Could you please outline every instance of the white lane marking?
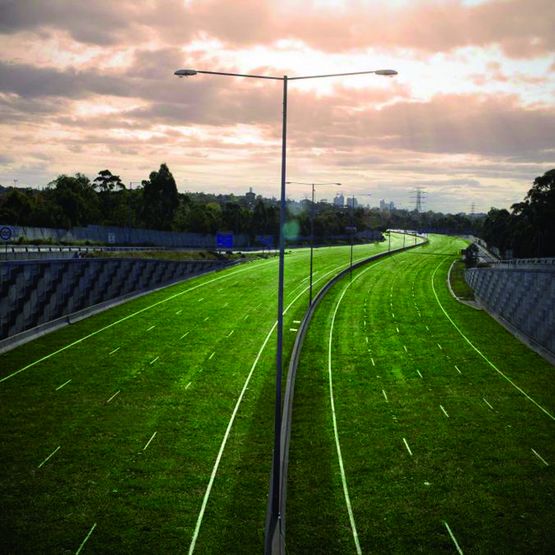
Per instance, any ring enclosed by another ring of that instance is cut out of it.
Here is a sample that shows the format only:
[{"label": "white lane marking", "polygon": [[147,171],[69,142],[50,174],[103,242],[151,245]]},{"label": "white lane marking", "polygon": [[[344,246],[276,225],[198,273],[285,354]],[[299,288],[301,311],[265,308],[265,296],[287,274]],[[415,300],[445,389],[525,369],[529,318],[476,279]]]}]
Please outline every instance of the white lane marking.
[{"label": "white lane marking", "polygon": [[216,354],[215,350],[209,357],[208,360],[211,360],[214,356]]},{"label": "white lane marking", "polygon": [[181,313],[183,309],[178,310],[175,314],[177,315],[181,314]]},{"label": "white lane marking", "polygon": [[189,388],[192,382],[190,382],[186,385],[185,390],[187,390]]},{"label": "white lane marking", "polygon": [[292,332],[296,332],[299,330],[295,328],[290,328],[289,331]]},{"label": "white lane marking", "polygon": [[426,326],[425,326],[427,331],[430,332],[430,330],[427,324]]},{"label": "white lane marking", "polygon": [[423,376],[419,370],[416,370],[416,371],[420,377],[421,378],[423,378]]},{"label": "white lane marking", "polygon": [[204,322],[205,321],[209,320],[210,317],[208,316],[204,318]]},{"label": "white lane marking", "polygon": [[403,441],[407,450],[411,457],[413,454],[408,444],[407,440],[403,437]]},{"label": "white lane marking", "polygon": [[120,390],[119,390],[111,396],[106,402],[106,403],[110,403],[120,392]]},{"label": "white lane marking", "polygon": [[197,302],[199,303],[203,301],[204,299],[205,298],[200,298],[200,300],[199,298]]},{"label": "white lane marking", "polygon": [[546,466],[549,466],[549,463],[536,451],[532,448],[531,449],[531,450],[535,456],[539,458]]},{"label": "white lane marking", "polygon": [[229,334],[227,334],[227,337],[230,337],[234,332],[234,330],[231,330]]},{"label": "white lane marking", "polygon": [[369,339],[366,335],[365,342],[366,340],[366,344],[368,344],[369,340]]},{"label": "white lane marking", "polygon": [[154,438],[157,434],[157,431],[155,431],[150,438],[146,444],[143,448],[143,451],[145,451],[148,447]]},{"label": "white lane marking", "polygon": [[437,346],[438,346],[440,350],[443,350],[442,346],[438,343],[437,342]]},{"label": "white lane marking", "polygon": [[374,359],[371,357],[371,361],[373,366],[376,366],[375,363]]},{"label": "white lane marking", "polygon": [[249,314],[246,314],[244,318],[244,320],[247,320],[249,318]]},{"label": "white lane marking", "polygon": [[151,365],[155,362],[161,357],[158,356],[156,357],[151,361],[150,362],[149,364]]},{"label": "white lane marking", "polygon": [[[222,275],[184,290],[154,303],[120,319],[105,326],[81,338],[66,345],[49,354],[44,356],[0,379],[0,383],[4,382],[38,364],[53,357],[54,356],[106,330],[157,306],[161,305],[187,293],[210,284],[216,281],[233,277],[238,273],[251,270],[251,267],[247,267],[228,274]],[[259,265],[265,265],[274,262],[270,260]]]},{"label": "white lane marking", "polygon": [[54,454],[62,447],[60,446],[59,446],[53,450],[38,466],[38,468],[41,468],[50,458],[54,456]]},{"label": "white lane marking", "polygon": [[229,302],[226,302],[223,306],[222,308],[224,308],[228,306],[229,304]]},{"label": "white lane marking", "polygon": [[433,272],[431,280],[432,284],[432,289],[437,302],[444,314],[451,323],[463,338],[472,348],[475,351],[500,375],[509,383],[538,408],[551,419],[555,421],[555,416],[554,416],[537,402],[521,388],[517,385],[507,376],[476,347],[464,334],[449,315],[441,303],[437,294],[434,283],[434,278],[439,268],[444,261],[441,261]]},{"label": "white lane marking", "polygon": [[395,314],[392,312],[391,311],[392,318],[395,318]]},{"label": "white lane marking", "polygon": [[293,320],[293,323],[295,324],[299,324],[302,322],[299,320]]},{"label": "white lane marking", "polygon": [[407,352],[408,352],[407,348],[404,344],[403,347],[406,353]]},{"label": "white lane marking", "polygon": [[492,405],[484,398],[483,399],[484,403],[492,410],[494,410]]},{"label": "white lane marking", "polygon": [[397,333],[400,333],[399,328],[397,325],[396,328]]},{"label": "white lane marking", "polygon": [[181,339],[182,339],[187,336],[190,332],[191,331],[188,331],[184,333],[180,338]]},{"label": "white lane marking", "polygon": [[[200,530],[207,505],[225,448],[232,428],[241,403],[260,358],[268,342],[277,326],[277,320],[268,333],[260,349],[246,378],[229,421],[220,446],[203,499],[196,523],[188,553],[190,555],[194,552]],[[309,288],[305,287],[290,303],[284,311],[285,315],[296,302]],[[315,280],[315,283],[323,279],[334,271],[343,267],[338,265]],[[372,268],[381,262],[387,260],[386,258],[371,265],[368,269]],[[355,276],[355,280],[363,274],[367,269]]]},{"label": "white lane marking", "polygon": [[70,379],[68,380],[56,388],[56,392],[57,391],[61,389],[66,385],[72,381],[72,379]]},{"label": "white lane marking", "polygon": [[385,390],[382,389],[382,392],[386,402],[389,402],[388,399],[387,395],[385,391]]},{"label": "white lane marking", "polygon": [[97,525],[97,523],[95,522],[84,539],[75,553],[75,555],[79,555],[81,552],[86,543],[89,539]]},{"label": "white lane marking", "polygon": [[462,374],[461,370],[459,369],[457,365],[454,366],[458,373],[461,374]]},{"label": "white lane marking", "polygon": [[444,524],[456,548],[457,552],[459,555],[463,555],[463,552],[458,543],[456,539],[447,522],[443,521]]},{"label": "white lane marking", "polygon": [[442,405],[440,405],[440,408],[446,417],[449,418],[449,415],[448,414]]},{"label": "white lane marking", "polygon": [[116,348],[109,353],[109,357],[110,356],[115,353],[121,348],[119,347]]},{"label": "white lane marking", "polygon": [[151,326],[146,330],[147,332],[150,331],[156,327],[156,325],[153,325]]}]

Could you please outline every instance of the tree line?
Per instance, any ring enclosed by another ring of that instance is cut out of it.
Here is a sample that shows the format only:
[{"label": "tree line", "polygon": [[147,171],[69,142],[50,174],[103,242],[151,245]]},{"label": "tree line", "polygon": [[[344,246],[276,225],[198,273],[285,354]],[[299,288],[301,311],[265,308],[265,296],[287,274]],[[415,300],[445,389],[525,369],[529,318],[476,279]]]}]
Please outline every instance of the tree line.
[{"label": "tree line", "polygon": [[[258,235],[269,235],[277,239],[279,232],[279,206],[277,201],[259,196],[253,199],[242,196],[178,192],[175,180],[166,164],[162,164],[158,170],[153,172],[136,188],[126,187],[119,176],[106,169],[99,172],[94,181],[79,172],[73,176],[60,175],[44,189],[4,188],[0,193],[0,224],[40,227],[71,228],[90,224],[212,234],[221,231],[248,234],[253,242]],[[308,199],[301,202],[288,201],[286,218],[291,222],[294,236],[307,239],[311,232],[311,218],[313,222],[315,241],[321,243],[347,236],[347,229],[354,227],[360,232],[369,230],[406,229],[460,234],[479,233],[481,219],[460,214],[444,214],[430,211],[422,213],[414,211],[396,209],[384,211],[376,208],[340,208],[325,202],[312,203]]]},{"label": "tree line", "polygon": [[526,195],[523,201],[512,205],[511,210],[491,208],[483,224],[482,236],[489,246],[498,249],[502,257],[508,257],[513,256],[517,258],[542,257],[555,257],[555,168],[534,179],[532,187]]}]

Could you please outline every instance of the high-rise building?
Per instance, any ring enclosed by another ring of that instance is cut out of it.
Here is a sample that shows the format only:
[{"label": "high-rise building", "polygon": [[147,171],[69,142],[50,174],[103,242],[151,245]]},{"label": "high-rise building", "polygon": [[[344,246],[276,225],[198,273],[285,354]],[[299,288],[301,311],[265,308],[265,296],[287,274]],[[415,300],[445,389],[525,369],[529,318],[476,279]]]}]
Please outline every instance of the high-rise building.
[{"label": "high-rise building", "polygon": [[346,202],[348,208],[357,208],[358,206],[358,202],[356,198],[357,197],[348,197]]},{"label": "high-rise building", "polygon": [[247,193],[245,195],[245,200],[248,207],[253,207],[255,203],[256,198],[256,194],[252,191],[252,186]]},{"label": "high-rise building", "polygon": [[343,208],[345,205],[345,199],[343,194],[341,193],[337,193],[334,199],[333,204],[336,207]]}]

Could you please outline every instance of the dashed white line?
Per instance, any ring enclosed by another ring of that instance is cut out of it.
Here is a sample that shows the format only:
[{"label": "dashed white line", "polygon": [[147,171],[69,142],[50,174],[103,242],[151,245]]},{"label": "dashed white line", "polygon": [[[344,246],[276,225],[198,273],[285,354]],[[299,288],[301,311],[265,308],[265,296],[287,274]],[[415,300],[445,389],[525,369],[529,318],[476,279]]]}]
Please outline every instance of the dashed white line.
[{"label": "dashed white line", "polygon": [[209,320],[210,317],[208,316],[204,318],[204,322],[205,321]]},{"label": "dashed white line", "polygon": [[224,308],[228,306],[229,304],[229,302],[226,302],[223,306],[222,308]]},{"label": "dashed white line", "polygon": [[228,333],[230,334],[227,334],[227,337],[230,337],[234,332],[234,330],[232,330]]},{"label": "dashed white line", "polygon": [[56,388],[56,392],[57,391],[61,389],[66,385],[72,381],[70,378],[69,380],[68,380]]},{"label": "dashed white line", "polygon": [[146,450],[156,435],[157,433],[157,431],[155,431],[150,438],[144,447],[143,450],[144,451]]},{"label": "dashed white line", "polygon": [[244,318],[244,320],[247,320],[249,318],[249,314],[246,314]]},{"label": "dashed white line", "polygon": [[449,416],[445,409],[441,404],[440,407],[440,408],[446,417],[449,418]]},{"label": "dashed white line", "polygon": [[181,308],[180,310],[179,310],[174,314],[178,315],[181,314],[182,310]]},{"label": "dashed white line", "polygon": [[438,343],[437,344],[438,348],[441,350],[443,350],[442,346]]},{"label": "dashed white line", "polygon": [[59,446],[53,450],[38,466],[38,468],[41,468],[50,458],[54,456],[54,454],[62,447],[60,446]]},{"label": "dashed white line", "polygon": [[302,322],[299,320],[293,320],[293,323],[295,324],[299,324]]},{"label": "dashed white line", "polygon": [[494,410],[492,405],[484,398],[483,399],[484,403],[492,410]]},{"label": "dashed white line", "polygon": [[421,378],[423,378],[423,376],[419,370],[416,370],[416,371],[420,377]]},{"label": "dashed white line", "polygon": [[549,463],[536,451],[532,448],[531,449],[531,450],[535,456],[541,460],[544,464],[544,465],[549,466]]},{"label": "dashed white line", "polygon": [[216,354],[215,350],[209,357],[208,360],[211,360],[214,356]]},{"label": "dashed white line", "polygon": [[461,374],[462,374],[461,370],[459,369],[457,365],[454,366],[458,373]]},{"label": "dashed white line", "polygon": [[181,339],[182,339],[187,336],[190,332],[188,331],[184,333],[180,338]]},{"label": "dashed white line", "polygon": [[425,326],[427,331],[430,332],[429,326],[427,325]]},{"label": "dashed white line", "polygon": [[403,437],[403,441],[407,450],[411,457],[413,454],[408,444],[407,440]]},{"label": "dashed white line", "polygon": [[299,330],[295,328],[290,328],[289,331],[292,332],[296,332]]},{"label": "dashed white line", "polygon": [[203,298],[199,299],[197,302],[199,303],[203,301],[205,299]]},{"label": "dashed white line", "polygon": [[156,357],[151,361],[150,362],[149,364],[151,365],[155,363],[153,362],[156,362],[160,357],[158,356]]},{"label": "dashed white line", "polygon": [[109,353],[109,357],[110,356],[115,353],[121,348],[119,347],[116,348]]},{"label": "dashed white line", "polygon": [[75,555],[79,555],[81,552],[86,543],[89,539],[97,525],[96,521],[92,526],[88,533],[79,547],[76,552]]},{"label": "dashed white line", "polygon": [[185,390],[186,390],[191,386],[192,382],[190,382],[186,385]]},{"label": "dashed white line", "polygon": [[371,357],[370,359],[373,366],[376,366],[375,363],[374,359]]},{"label": "dashed white line", "polygon": [[156,325],[153,325],[151,326],[146,330],[147,332],[150,331],[156,327]]},{"label": "dashed white line", "polygon": [[386,402],[389,402],[388,399],[387,395],[385,391],[385,390],[382,389],[382,391],[384,398]]},{"label": "dashed white line", "polygon": [[408,352],[406,345],[403,345],[403,347],[406,353],[407,352]]},{"label": "dashed white line", "polygon": [[463,552],[458,543],[456,539],[447,522],[443,521],[444,524],[456,548],[457,552],[459,555],[463,555]]},{"label": "dashed white line", "polygon": [[111,402],[120,392],[120,390],[119,390],[111,396],[106,402],[107,404]]},{"label": "dashed white line", "polygon": [[400,333],[399,328],[400,327],[396,327],[397,334],[398,333]]}]

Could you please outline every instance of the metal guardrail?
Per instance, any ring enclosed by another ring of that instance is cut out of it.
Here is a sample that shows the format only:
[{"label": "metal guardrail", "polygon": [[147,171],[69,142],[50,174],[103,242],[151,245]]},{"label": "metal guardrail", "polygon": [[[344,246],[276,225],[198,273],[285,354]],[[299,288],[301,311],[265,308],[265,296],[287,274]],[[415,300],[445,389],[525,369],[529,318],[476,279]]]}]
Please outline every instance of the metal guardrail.
[{"label": "metal guardrail", "polygon": [[[272,500],[275,495],[273,488],[275,468],[272,464],[265,531],[265,555],[285,555],[285,521],[287,489],[288,462],[295,381],[297,368],[304,340],[311,320],[317,307],[330,289],[335,284],[351,272],[351,268],[347,267],[327,282],[314,298],[313,302],[307,310],[299,328],[294,344],[289,365],[285,390],[282,421],[280,451],[281,456],[280,465],[279,519],[272,518]],[[417,236],[424,241],[417,244],[379,253],[353,264],[352,269],[356,269],[376,260],[383,258],[392,254],[409,250],[428,243],[427,237]]]}]

